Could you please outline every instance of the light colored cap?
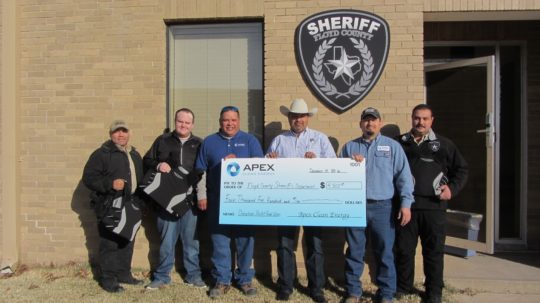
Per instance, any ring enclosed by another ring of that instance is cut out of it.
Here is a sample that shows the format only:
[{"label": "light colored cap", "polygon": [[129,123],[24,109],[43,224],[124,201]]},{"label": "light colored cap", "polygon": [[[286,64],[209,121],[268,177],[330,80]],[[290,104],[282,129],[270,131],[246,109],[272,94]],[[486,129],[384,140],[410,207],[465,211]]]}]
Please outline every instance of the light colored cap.
[{"label": "light colored cap", "polygon": [[111,123],[110,128],[110,133],[112,133],[121,128],[126,129],[124,130],[129,130],[129,126],[128,125],[125,121],[121,120],[115,120]]},{"label": "light colored cap", "polygon": [[285,106],[280,106],[280,111],[283,115],[288,116],[289,113],[300,114],[308,114],[308,116],[312,116],[317,113],[318,109],[315,107],[310,110],[308,110],[308,108],[307,104],[304,100],[299,98],[300,99],[294,99],[291,104],[290,109]]}]

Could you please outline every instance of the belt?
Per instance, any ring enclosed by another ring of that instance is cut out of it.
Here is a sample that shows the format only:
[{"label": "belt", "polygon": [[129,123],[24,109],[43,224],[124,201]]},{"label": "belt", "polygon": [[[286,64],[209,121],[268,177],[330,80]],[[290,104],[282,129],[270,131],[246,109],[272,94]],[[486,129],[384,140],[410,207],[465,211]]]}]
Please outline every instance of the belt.
[{"label": "belt", "polygon": [[367,204],[369,204],[381,202],[391,202],[391,199],[376,200],[372,199],[367,199]]}]

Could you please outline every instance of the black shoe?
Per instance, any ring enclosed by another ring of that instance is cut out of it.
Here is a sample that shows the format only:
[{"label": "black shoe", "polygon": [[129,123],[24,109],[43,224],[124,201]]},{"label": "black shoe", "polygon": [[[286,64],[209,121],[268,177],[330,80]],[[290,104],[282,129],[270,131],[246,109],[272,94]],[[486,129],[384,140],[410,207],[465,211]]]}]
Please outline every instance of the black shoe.
[{"label": "black shoe", "polygon": [[414,295],[415,293],[411,291],[399,290],[397,290],[395,294],[395,298],[398,300],[400,300],[407,297],[408,296]]},{"label": "black shoe", "polygon": [[143,285],[145,281],[137,279],[133,277],[130,277],[132,278],[122,280],[120,279],[119,278],[119,283],[131,285]]},{"label": "black shoe", "polygon": [[118,285],[113,285],[115,286],[102,286],[102,288],[106,291],[110,293],[120,293],[125,291],[125,290],[122,286]]},{"label": "black shoe", "polygon": [[434,295],[427,295],[424,301],[426,303],[441,303],[442,301],[441,296],[436,296],[438,295],[432,296]]},{"label": "black shoe", "polygon": [[323,293],[321,291],[319,294],[319,292],[311,295],[312,300],[317,303],[326,303],[328,302]]},{"label": "black shoe", "polygon": [[290,292],[284,290],[280,290],[277,294],[276,296],[276,300],[279,301],[288,301],[291,294]]}]

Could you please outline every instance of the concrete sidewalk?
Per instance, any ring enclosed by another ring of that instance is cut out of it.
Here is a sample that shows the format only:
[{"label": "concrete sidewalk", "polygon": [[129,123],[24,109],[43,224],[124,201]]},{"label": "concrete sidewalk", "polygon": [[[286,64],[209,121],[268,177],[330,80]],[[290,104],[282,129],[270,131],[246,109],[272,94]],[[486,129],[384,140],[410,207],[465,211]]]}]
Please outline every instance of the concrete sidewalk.
[{"label": "concrete sidewalk", "polygon": [[455,292],[453,299],[457,302],[490,302],[540,302],[540,252],[514,252],[510,253],[499,253],[492,255],[478,254],[467,259],[450,255],[445,255],[445,283],[448,288],[453,288]]}]

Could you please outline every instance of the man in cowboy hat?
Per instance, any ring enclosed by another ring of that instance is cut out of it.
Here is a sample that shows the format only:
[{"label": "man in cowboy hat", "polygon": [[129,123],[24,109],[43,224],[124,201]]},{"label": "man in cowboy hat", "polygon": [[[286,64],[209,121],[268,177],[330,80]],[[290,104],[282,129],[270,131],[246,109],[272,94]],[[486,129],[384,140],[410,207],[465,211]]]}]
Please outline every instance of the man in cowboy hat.
[{"label": "man in cowboy hat", "polygon": [[[284,106],[280,108],[281,113],[288,117],[290,129],[274,138],[268,149],[266,156],[270,158],[335,158],[336,154],[327,136],[321,132],[308,128],[309,119],[317,112],[317,108],[308,109],[306,102],[302,99],[294,99],[291,104],[290,109]],[[318,227],[304,227],[304,237],[307,247],[306,266],[308,278],[308,286],[311,298],[316,302],[327,302],[323,290],[326,278],[324,272],[324,256],[322,248],[322,229]],[[278,262],[279,288],[276,300],[287,301],[293,291],[293,285],[296,279],[295,240],[298,227],[294,226],[278,227],[279,246],[277,252]]]}]

